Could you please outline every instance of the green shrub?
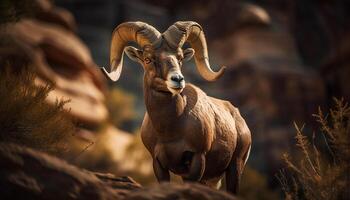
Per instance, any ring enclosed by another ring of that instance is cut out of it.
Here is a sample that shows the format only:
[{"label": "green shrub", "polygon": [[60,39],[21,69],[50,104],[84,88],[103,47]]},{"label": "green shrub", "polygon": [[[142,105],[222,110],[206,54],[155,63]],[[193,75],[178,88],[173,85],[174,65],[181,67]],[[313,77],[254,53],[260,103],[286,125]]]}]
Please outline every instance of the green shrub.
[{"label": "green shrub", "polygon": [[278,176],[287,199],[328,200],[337,200],[350,199],[350,196],[348,188],[350,184],[349,178],[350,166],[350,148],[350,109],[347,103],[342,100],[335,100],[335,108],[330,110],[330,114],[325,116],[321,110],[314,116],[319,123],[321,135],[317,135],[324,138],[326,150],[322,151],[321,144],[315,144],[316,135],[314,133],[311,142],[304,134],[301,128],[296,125],[296,146],[300,149],[301,155],[298,159],[292,158],[287,154],[284,154],[283,158],[287,166],[286,171],[282,171]]},{"label": "green shrub", "polygon": [[75,133],[75,127],[71,119],[68,117],[67,112],[63,108],[65,102],[61,101],[57,101],[54,105],[49,105],[45,100],[48,94],[52,90],[52,86],[49,85],[41,86],[34,85],[35,73],[24,70],[20,70],[16,72],[7,68],[1,68],[0,75],[0,141],[10,142],[15,143],[51,153],[58,153],[67,149],[67,141]]}]

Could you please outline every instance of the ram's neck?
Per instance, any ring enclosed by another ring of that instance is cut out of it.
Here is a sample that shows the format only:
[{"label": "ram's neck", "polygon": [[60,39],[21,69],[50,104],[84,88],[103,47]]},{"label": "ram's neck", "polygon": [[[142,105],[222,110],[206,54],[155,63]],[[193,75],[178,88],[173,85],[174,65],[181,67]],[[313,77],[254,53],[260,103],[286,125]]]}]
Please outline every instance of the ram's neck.
[{"label": "ram's neck", "polygon": [[146,108],[149,116],[152,122],[153,126],[159,134],[169,134],[174,131],[175,131],[181,121],[186,105],[186,98],[179,94],[173,96],[170,94],[161,94],[153,90],[145,85],[144,90],[144,95]]}]

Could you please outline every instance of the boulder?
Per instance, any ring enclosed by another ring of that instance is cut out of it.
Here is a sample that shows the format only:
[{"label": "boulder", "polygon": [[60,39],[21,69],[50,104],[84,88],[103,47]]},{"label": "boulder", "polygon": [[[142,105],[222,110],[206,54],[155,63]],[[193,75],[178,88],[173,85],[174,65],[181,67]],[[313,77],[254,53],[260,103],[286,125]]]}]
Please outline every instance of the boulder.
[{"label": "boulder", "polygon": [[59,25],[70,31],[76,31],[77,27],[75,20],[73,16],[70,12],[65,9],[56,6],[49,0],[36,0],[31,3],[35,4],[36,10],[35,14],[35,18],[54,24]]},{"label": "boulder", "polygon": [[86,170],[80,169],[74,166],[70,165],[64,161],[59,159],[37,151],[12,144],[1,143],[0,148],[0,187],[1,199],[89,199],[120,199],[125,194],[125,190],[133,190],[141,187],[129,178],[116,178],[112,175],[107,175],[95,174]]},{"label": "boulder", "polygon": [[191,183],[182,184],[168,183],[143,188],[129,177],[117,177],[111,174],[96,173],[73,166],[62,160],[44,153],[31,149],[13,144],[5,143],[0,143],[0,199],[7,199],[83,199],[85,200],[90,199],[97,200],[102,199],[106,200],[119,199],[131,200],[136,199],[157,199],[168,200],[172,199],[191,200],[199,199],[226,200],[234,200],[234,197],[222,191],[215,190],[199,184]]},{"label": "boulder", "polygon": [[1,50],[3,55],[7,54],[17,60],[26,60],[30,66],[36,67],[38,73],[37,84],[42,85],[49,83],[54,83],[54,90],[48,95],[48,101],[54,103],[58,100],[68,100],[65,106],[77,121],[86,126],[95,126],[100,124],[107,119],[108,113],[105,102],[106,83],[102,73],[92,59],[89,49],[85,45],[74,32],[75,28],[75,23],[74,19],[68,11],[55,7],[45,0],[37,0],[39,9],[34,18],[30,19],[25,18],[14,24],[9,24],[2,30],[2,34],[6,35],[10,43]]},{"label": "boulder", "polygon": [[189,199],[198,200],[235,200],[235,197],[225,192],[211,189],[205,186],[199,184],[191,183],[180,184],[170,183],[163,183],[162,185],[145,188],[135,191],[126,194],[125,199],[128,200],[168,200],[172,199],[183,200],[191,200]]}]

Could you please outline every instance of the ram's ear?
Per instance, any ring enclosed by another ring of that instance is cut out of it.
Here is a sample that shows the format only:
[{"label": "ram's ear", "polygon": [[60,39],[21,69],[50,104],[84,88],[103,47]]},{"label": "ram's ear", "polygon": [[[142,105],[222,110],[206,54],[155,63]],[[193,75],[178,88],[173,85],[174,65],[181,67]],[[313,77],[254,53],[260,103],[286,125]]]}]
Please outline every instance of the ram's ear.
[{"label": "ram's ear", "polygon": [[136,62],[142,62],[142,51],[136,48],[131,46],[126,46],[124,50],[127,56],[132,60]]},{"label": "ram's ear", "polygon": [[184,56],[183,60],[185,61],[189,61],[193,56],[195,52],[195,50],[191,48],[188,48],[184,50],[183,53],[183,58]]}]

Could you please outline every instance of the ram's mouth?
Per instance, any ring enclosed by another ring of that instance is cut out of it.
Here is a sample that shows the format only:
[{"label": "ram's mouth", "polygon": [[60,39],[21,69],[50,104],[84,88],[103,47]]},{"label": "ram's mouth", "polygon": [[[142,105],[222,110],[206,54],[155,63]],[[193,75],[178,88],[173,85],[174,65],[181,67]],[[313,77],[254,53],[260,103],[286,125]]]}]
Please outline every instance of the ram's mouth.
[{"label": "ram's mouth", "polygon": [[184,88],[184,84],[173,84],[169,82],[159,78],[156,78],[153,84],[153,89],[156,93],[166,95],[174,95],[178,94],[182,92]]},{"label": "ram's mouth", "polygon": [[168,87],[167,89],[163,88],[165,89],[161,88],[163,89],[154,89],[155,92],[159,94],[166,95],[173,95],[180,94],[183,90],[183,88],[179,87],[181,88],[172,88]]},{"label": "ram's mouth", "polygon": [[172,94],[172,92],[168,90],[155,90],[156,92],[161,94],[168,95]]},{"label": "ram's mouth", "polygon": [[174,94],[178,94],[182,92],[184,88],[182,87],[168,87],[169,91]]},{"label": "ram's mouth", "polygon": [[170,89],[175,90],[183,90],[183,87],[169,87]]},{"label": "ram's mouth", "polygon": [[184,82],[180,83],[182,84],[178,83],[175,83],[171,81],[166,81],[167,88],[173,95],[180,94],[183,90],[185,86]]}]

